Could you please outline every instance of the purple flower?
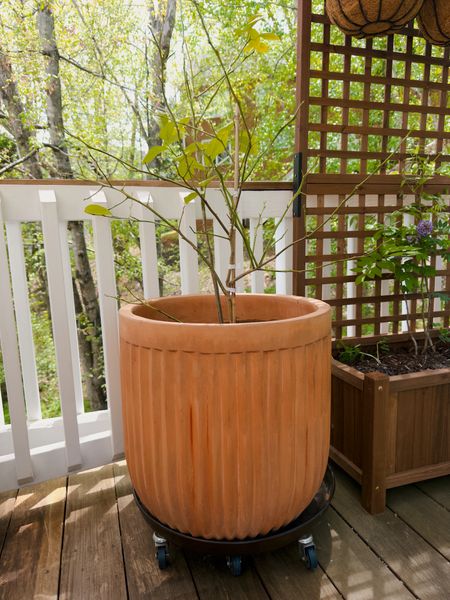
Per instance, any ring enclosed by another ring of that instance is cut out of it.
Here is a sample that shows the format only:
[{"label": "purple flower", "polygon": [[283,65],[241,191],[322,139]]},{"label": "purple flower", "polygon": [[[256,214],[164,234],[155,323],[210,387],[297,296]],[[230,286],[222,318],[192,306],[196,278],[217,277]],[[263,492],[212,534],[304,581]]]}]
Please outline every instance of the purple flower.
[{"label": "purple flower", "polygon": [[415,244],[417,240],[417,238],[415,236],[411,235],[407,235],[406,238],[407,243],[410,244]]},{"label": "purple flower", "polygon": [[419,237],[425,237],[429,235],[433,232],[433,225],[431,221],[427,220],[420,220],[416,227],[416,232]]}]

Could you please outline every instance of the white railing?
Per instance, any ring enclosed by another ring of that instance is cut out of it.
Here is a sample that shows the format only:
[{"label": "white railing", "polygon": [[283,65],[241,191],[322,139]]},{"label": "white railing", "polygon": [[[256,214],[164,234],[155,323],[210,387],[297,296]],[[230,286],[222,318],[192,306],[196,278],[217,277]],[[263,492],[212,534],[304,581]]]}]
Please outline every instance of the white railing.
[{"label": "white railing", "polygon": [[[94,202],[114,209],[114,215],[120,218],[132,216],[148,221],[139,225],[144,297],[159,296],[156,232],[153,217],[145,207],[125,201],[118,191],[81,185],[40,184],[0,184],[0,340],[11,424],[6,425],[0,398],[0,492],[31,481],[40,481],[67,473],[72,470],[104,464],[123,454],[119,368],[117,299],[113,244],[109,218],[88,216],[84,211],[85,204]],[[69,220],[92,221],[95,267],[102,324],[107,400],[107,410],[85,413],[84,408],[67,228]],[[22,223],[41,222],[42,227],[61,410],[61,417],[43,420],[33,339],[22,231]],[[291,211],[285,212],[292,196],[288,190],[244,191],[240,205],[241,217],[250,220],[250,236],[256,255],[263,250],[263,222],[273,217],[279,225],[277,232],[277,251],[289,245],[292,239]],[[178,220],[183,233],[196,244],[196,219],[200,218],[200,208],[195,201],[185,206],[183,199],[185,192],[175,187],[160,187],[149,184],[126,189],[145,203],[150,203],[165,218]],[[199,292],[198,257],[190,245],[179,239],[181,293]],[[292,252],[291,248],[276,259],[276,293],[292,293]],[[226,274],[228,259],[226,239],[215,237],[215,268],[222,277]],[[209,200],[220,219],[225,217],[225,208],[218,190],[210,190]],[[264,273],[255,273],[251,278],[251,291],[264,291]],[[237,269],[245,262],[242,244],[237,245]],[[215,234],[220,234],[218,222],[213,220]]]}]

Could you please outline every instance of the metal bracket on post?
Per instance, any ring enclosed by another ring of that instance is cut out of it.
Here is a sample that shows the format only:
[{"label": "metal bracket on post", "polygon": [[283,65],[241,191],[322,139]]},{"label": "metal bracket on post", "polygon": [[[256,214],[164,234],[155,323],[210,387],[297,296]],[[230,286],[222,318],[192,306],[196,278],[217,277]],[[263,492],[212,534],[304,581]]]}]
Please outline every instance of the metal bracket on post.
[{"label": "metal bracket on post", "polygon": [[304,270],[305,252],[305,243],[301,241],[305,239],[305,225],[302,213],[302,195],[300,192],[303,180],[303,170],[302,166],[303,158],[301,151],[294,154],[293,179],[293,210],[292,214],[293,218],[293,240],[295,245],[293,249],[293,268],[294,268],[292,285],[293,293],[300,296],[305,294]]}]

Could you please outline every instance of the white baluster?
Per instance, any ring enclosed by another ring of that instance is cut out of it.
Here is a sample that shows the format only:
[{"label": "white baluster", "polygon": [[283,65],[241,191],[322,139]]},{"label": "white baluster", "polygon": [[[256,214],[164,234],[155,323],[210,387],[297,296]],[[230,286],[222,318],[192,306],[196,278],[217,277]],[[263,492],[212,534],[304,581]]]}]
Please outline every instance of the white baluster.
[{"label": "white baluster", "polygon": [[61,247],[64,277],[64,283],[66,292],[66,296],[68,323],[69,336],[72,360],[73,376],[76,401],[76,406],[77,414],[84,414],[84,409],[83,392],[78,341],[78,336],[76,315],[74,297],[70,254],[69,248],[67,227],[65,223],[60,226]]},{"label": "white baluster", "polygon": [[[229,243],[227,239],[225,239],[226,234],[218,220],[214,217],[213,222],[215,271],[224,284],[225,282],[228,270],[230,249]],[[227,213],[225,201],[221,193],[217,193],[215,197],[216,201],[213,205],[215,211],[222,223],[227,227]]]},{"label": "white baluster", "polygon": [[[263,232],[262,218],[250,218],[250,242],[256,262],[261,259],[263,252]],[[264,271],[254,271],[251,275],[251,289],[253,293],[264,293]]]},{"label": "white baluster", "polygon": [[[324,199],[324,205],[328,207],[330,206],[334,208],[339,205],[339,196],[335,195],[326,195]],[[322,285],[322,290],[321,299],[326,301],[332,298],[332,285],[328,283]],[[331,260],[324,261],[325,265],[322,269],[322,277],[324,278],[331,277],[333,273],[334,265],[330,264]],[[323,239],[323,254],[328,255],[332,255],[332,239],[328,237]],[[322,231],[327,232],[331,232],[331,220],[329,220],[322,226]],[[328,219],[329,215],[325,215],[325,218]]]},{"label": "white baluster", "polygon": [[[445,293],[445,276],[440,275],[435,277],[435,292],[441,292]],[[436,256],[436,263],[435,267],[437,271],[445,270],[445,263],[442,256]],[[432,300],[433,304],[433,311],[439,311],[443,308],[441,299],[438,297],[436,297]],[[450,195],[443,195],[442,197],[445,201],[447,206],[450,206]]]},{"label": "white baluster", "polygon": [[[387,296],[391,294],[391,290],[392,280],[386,279],[382,279],[381,284],[381,296]],[[381,302],[380,313],[380,317],[386,317],[391,316],[391,312],[389,302]],[[385,195],[385,205],[389,206],[390,205],[395,206],[397,198],[395,195]],[[389,322],[380,322],[380,334],[389,334]],[[388,218],[387,214],[384,218],[385,223]],[[384,269],[383,273],[387,272]]]},{"label": "white baluster", "polygon": [[5,427],[5,419],[3,407],[3,401],[2,397],[1,390],[0,388],[0,430]]},{"label": "white baluster", "polygon": [[[236,259],[236,274],[238,275],[242,273],[244,269],[244,256],[243,247],[244,245],[242,236],[239,233],[236,237],[235,253]],[[240,278],[236,283],[236,289],[237,293],[243,293],[245,290],[245,285],[244,278]],[[242,223],[242,211],[241,204],[238,208],[238,215]],[[225,223],[227,226],[227,221]]]},{"label": "white baluster", "polygon": [[29,420],[36,420],[41,419],[40,397],[36,365],[35,351],[32,330],[30,309],[28,295],[28,288],[23,247],[22,231],[20,222],[12,222],[6,224],[7,241],[12,285],[17,324],[17,328],[25,399],[27,410],[27,416]]},{"label": "white baluster", "polygon": [[276,253],[283,251],[276,259],[276,290],[277,294],[292,294],[293,286],[293,278],[292,274],[293,262],[293,250],[292,246],[293,238],[293,218],[285,216],[281,221],[275,219],[275,223],[280,225],[276,228],[275,239],[275,249]]},{"label": "white baluster", "polygon": [[[155,216],[151,211],[143,206],[139,206],[139,218],[146,222],[139,222],[139,229],[141,253],[143,284],[144,298],[155,298],[160,296],[159,283],[157,249],[155,226]],[[141,202],[150,207],[153,207],[153,200],[150,192],[144,192],[138,191],[138,198]]]},{"label": "white baluster", "polygon": [[[441,275],[435,277],[435,292],[441,292],[445,294],[444,277]],[[437,271],[441,271],[445,269],[445,264],[442,256],[436,256],[436,263],[435,267]],[[442,302],[439,297],[435,297],[432,301],[433,305],[433,311],[436,312],[442,310],[442,305],[441,307]]]},{"label": "white baluster", "polygon": [[[107,218],[100,216],[92,217],[93,224],[95,256],[97,271],[98,288],[101,319],[105,369],[106,386],[109,412],[111,423],[111,439],[113,458],[120,456],[124,451],[121,406],[119,344],[117,289],[114,265],[114,256],[110,224]],[[104,192],[91,192],[95,204],[108,205]]]},{"label": "white baluster", "polygon": [[8,403],[9,408],[17,478],[20,483],[31,480],[33,476],[33,472],[28,435],[24,395],[23,391],[14,310],[10,284],[10,278],[4,233],[1,201],[0,197],[0,277],[1,281],[0,290],[0,343],[2,351],[3,366],[5,374]]},{"label": "white baluster", "polygon": [[[347,252],[350,254],[358,252],[358,245],[357,238],[353,237],[349,237],[347,240]],[[348,215],[347,230],[350,232],[357,231],[358,227],[357,223],[358,219],[357,215]],[[356,304],[346,304],[346,320],[354,320],[356,317]],[[355,298],[356,294],[356,286],[354,281],[346,283],[346,298]],[[357,264],[355,260],[349,260],[346,264],[346,274],[349,276],[356,276],[353,270]],[[354,337],[356,334],[356,328],[353,324],[352,326],[348,326],[346,331],[347,337]]]},{"label": "white baluster", "polygon": [[[411,301],[407,300],[408,301],[402,301],[401,304],[402,309],[401,314],[406,315],[410,314],[411,310]],[[403,226],[409,226],[414,224],[414,219],[413,215],[407,214],[403,214]],[[400,329],[403,333],[409,331],[410,325],[409,319],[405,319],[401,321]],[[406,196],[404,199],[404,204],[406,205],[414,201],[414,196]]]},{"label": "white baluster", "polygon": [[[199,292],[199,269],[198,256],[195,250],[186,240],[179,236],[180,265],[181,275],[181,288],[182,294],[194,294]],[[179,228],[184,237],[192,242],[195,246],[197,245],[196,226],[196,199],[185,205],[184,199],[188,192],[179,192],[181,208],[181,217],[179,223]]]},{"label": "white baluster", "polygon": [[70,318],[72,314],[66,281],[67,277],[67,260],[68,254],[63,245],[67,246],[66,223],[59,220],[55,193],[51,190],[40,190],[39,194],[41,207],[44,248],[46,261],[53,333],[55,348],[59,390],[64,430],[67,464],[69,469],[75,469],[80,467],[82,462],[77,417],[77,389],[75,372],[78,367],[73,364],[73,356],[70,329]]}]

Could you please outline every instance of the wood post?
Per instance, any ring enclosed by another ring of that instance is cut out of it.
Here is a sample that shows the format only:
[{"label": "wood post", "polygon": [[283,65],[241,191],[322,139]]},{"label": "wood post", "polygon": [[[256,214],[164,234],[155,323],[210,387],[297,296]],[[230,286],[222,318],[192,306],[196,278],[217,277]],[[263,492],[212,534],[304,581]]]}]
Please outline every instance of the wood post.
[{"label": "wood post", "polygon": [[386,439],[387,425],[386,421],[389,398],[389,377],[381,373],[375,372],[366,374],[363,385],[363,402],[362,421],[363,425],[362,446],[362,505],[372,514],[383,512],[385,508],[386,488]]}]

